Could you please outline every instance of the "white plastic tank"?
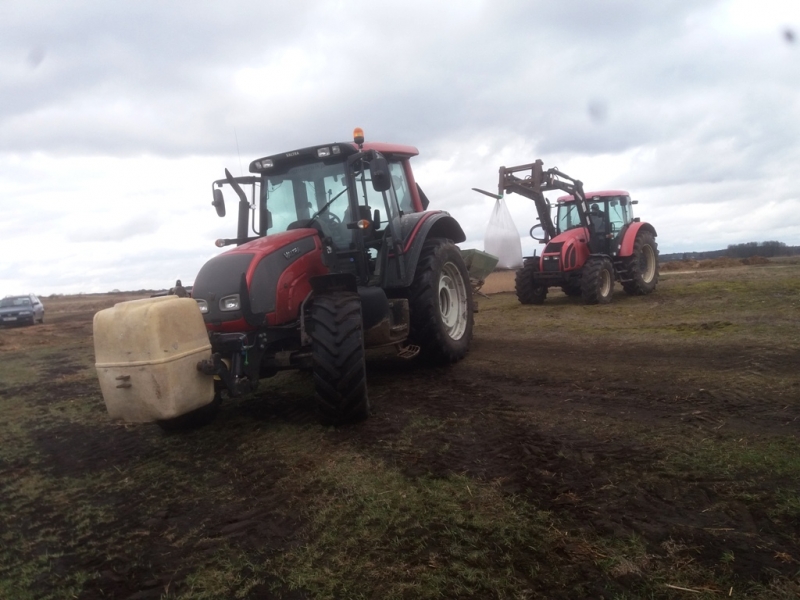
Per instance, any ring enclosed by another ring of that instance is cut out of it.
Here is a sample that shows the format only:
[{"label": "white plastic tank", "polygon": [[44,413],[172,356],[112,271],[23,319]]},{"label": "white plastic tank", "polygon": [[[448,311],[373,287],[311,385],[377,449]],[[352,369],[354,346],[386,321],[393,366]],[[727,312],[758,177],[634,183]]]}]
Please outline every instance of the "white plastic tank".
[{"label": "white plastic tank", "polygon": [[195,301],[189,298],[167,296],[119,303],[94,315],[93,326],[96,365],[101,391],[110,417],[130,422],[149,422],[174,418],[211,403],[214,396],[214,378],[196,370],[197,361],[211,357],[211,346],[203,319]]}]

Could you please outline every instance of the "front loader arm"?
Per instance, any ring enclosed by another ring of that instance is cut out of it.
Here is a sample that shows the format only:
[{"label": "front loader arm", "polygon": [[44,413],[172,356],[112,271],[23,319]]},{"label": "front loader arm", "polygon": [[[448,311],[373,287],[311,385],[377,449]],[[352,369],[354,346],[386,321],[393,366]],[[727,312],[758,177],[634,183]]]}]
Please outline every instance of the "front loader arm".
[{"label": "front loader arm", "polygon": [[[498,193],[501,195],[505,193],[517,193],[535,202],[538,215],[546,236],[545,242],[556,236],[556,229],[551,216],[551,209],[550,205],[544,196],[542,192],[558,189],[574,196],[578,201],[583,220],[588,212],[582,181],[574,179],[554,168],[543,171],[543,163],[540,158],[533,163],[511,167],[500,167],[499,174]],[[530,170],[530,174],[522,178],[514,174]]]}]

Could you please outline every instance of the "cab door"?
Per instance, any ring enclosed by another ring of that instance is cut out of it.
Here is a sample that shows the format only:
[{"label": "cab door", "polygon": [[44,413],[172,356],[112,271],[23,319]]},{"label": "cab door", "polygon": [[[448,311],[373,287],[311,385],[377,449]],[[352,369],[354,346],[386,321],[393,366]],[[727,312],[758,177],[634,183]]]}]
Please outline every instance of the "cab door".
[{"label": "cab door", "polygon": [[629,223],[628,211],[626,209],[626,203],[623,202],[623,198],[613,197],[607,203],[607,214],[609,226],[609,231],[610,253],[615,254],[618,252],[625,226]]},{"label": "cab door", "polygon": [[[352,212],[350,216],[351,228],[358,221],[368,221],[370,225],[366,228],[354,228],[358,253],[363,259],[367,280],[376,283],[383,281],[390,253],[396,268],[404,274],[405,263],[403,253],[401,222],[402,215],[396,191],[396,186],[401,186],[402,182],[395,182],[393,176],[398,172],[392,163],[383,163],[379,168],[386,170],[382,173],[373,173],[372,163],[364,156],[353,162],[353,194],[351,200]],[[385,180],[388,176],[393,178],[387,189],[380,191],[375,189],[375,181],[380,178]],[[398,161],[397,165],[402,169],[402,165]],[[381,155],[374,153],[381,159]]]}]

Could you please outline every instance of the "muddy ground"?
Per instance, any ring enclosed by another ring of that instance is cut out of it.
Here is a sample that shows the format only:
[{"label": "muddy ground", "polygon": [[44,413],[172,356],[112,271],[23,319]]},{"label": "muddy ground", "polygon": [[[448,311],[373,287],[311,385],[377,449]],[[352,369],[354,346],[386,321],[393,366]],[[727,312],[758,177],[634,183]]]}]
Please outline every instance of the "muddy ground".
[{"label": "muddy ground", "polygon": [[511,292],[480,299],[473,344],[467,360],[448,368],[433,368],[376,354],[368,364],[373,415],[362,424],[334,429],[318,425],[309,377],[298,373],[281,374],[251,397],[226,402],[216,422],[198,431],[170,436],[156,427],[109,423],[92,369],[91,322],[94,311],[129,297],[95,296],[45,299],[46,324],[0,331],[0,404],[4,409],[1,458],[0,596],[12,598],[329,598],[374,597],[575,598],[798,597],[800,585],[800,264],[789,262],[665,274],[654,296],[628,298],[618,288],[612,305],[588,307],[553,290],[543,307],[520,306]]}]

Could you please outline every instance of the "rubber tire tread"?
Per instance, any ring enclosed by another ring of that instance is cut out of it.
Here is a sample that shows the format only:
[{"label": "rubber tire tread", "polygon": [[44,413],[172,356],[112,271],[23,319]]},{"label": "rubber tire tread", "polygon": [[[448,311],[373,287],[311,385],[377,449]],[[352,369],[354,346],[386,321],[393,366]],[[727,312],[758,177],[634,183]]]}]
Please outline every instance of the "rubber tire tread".
[{"label": "rubber tire tread", "polygon": [[[466,356],[473,335],[474,317],[474,305],[468,271],[458,248],[453,242],[440,238],[425,240],[409,293],[410,323],[410,342],[420,347],[420,359],[434,365],[442,365],[456,362]],[[467,322],[465,332],[459,340],[452,339],[447,332],[442,321],[439,305],[439,281],[442,268],[449,261],[456,265],[461,275],[466,293],[467,309]]]},{"label": "rubber tire tread", "polygon": [[350,292],[333,292],[315,295],[311,309],[311,329],[313,373],[318,409],[323,423],[335,425],[363,420],[368,417],[370,408],[367,389],[365,356],[361,304],[358,294]]},{"label": "rubber tire tread", "polygon": [[[613,297],[613,290],[615,277],[613,265],[608,257],[599,257],[595,256],[589,258],[586,262],[583,269],[581,282],[582,292],[582,297],[585,304],[606,304],[610,303]],[[600,291],[603,279],[602,274],[602,270],[608,270],[611,283],[609,294],[605,297],[601,295]]]},{"label": "rubber tire tread", "polygon": [[[648,231],[639,231],[635,240],[632,256],[625,260],[628,281],[623,282],[622,286],[625,292],[630,295],[646,295],[655,291],[659,279],[658,246],[652,233]],[[647,245],[652,246],[655,262],[655,271],[654,276],[651,282],[645,283],[642,279],[640,268],[640,257],[643,247]]]},{"label": "rubber tire tread", "polygon": [[542,305],[548,293],[547,287],[540,284],[535,284],[533,280],[534,274],[539,271],[539,258],[533,258],[524,260],[522,269],[517,270],[515,277],[515,292],[520,303],[530,305]]}]

